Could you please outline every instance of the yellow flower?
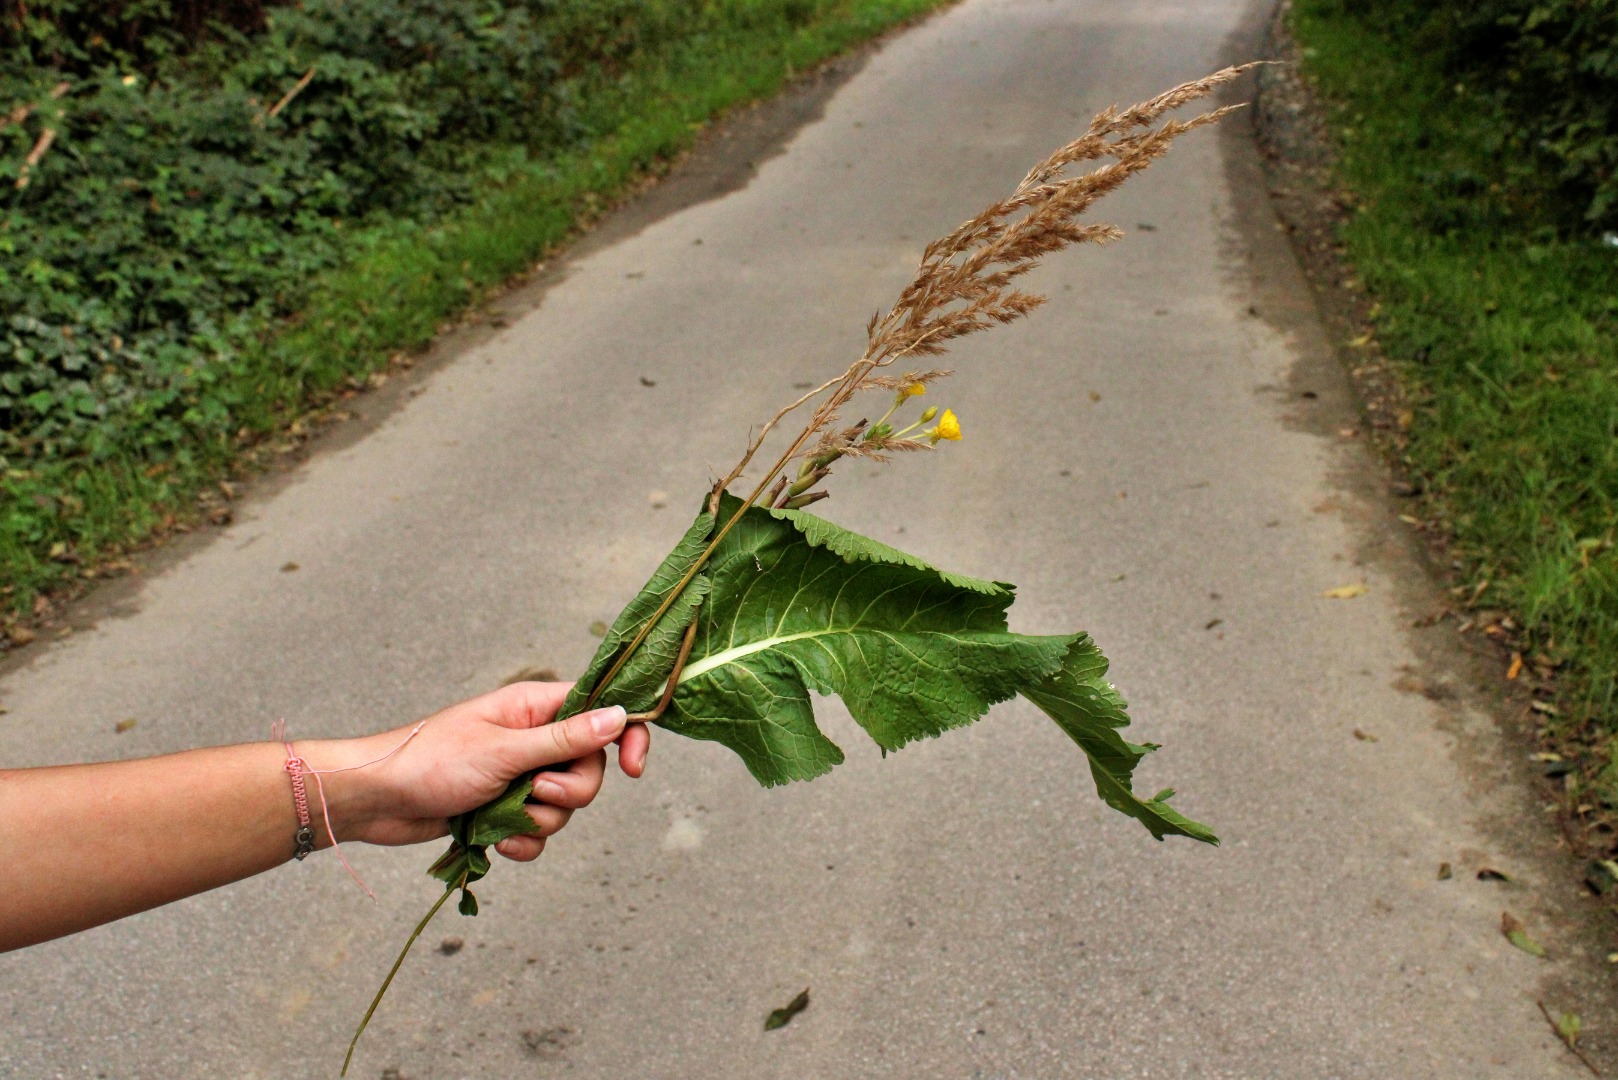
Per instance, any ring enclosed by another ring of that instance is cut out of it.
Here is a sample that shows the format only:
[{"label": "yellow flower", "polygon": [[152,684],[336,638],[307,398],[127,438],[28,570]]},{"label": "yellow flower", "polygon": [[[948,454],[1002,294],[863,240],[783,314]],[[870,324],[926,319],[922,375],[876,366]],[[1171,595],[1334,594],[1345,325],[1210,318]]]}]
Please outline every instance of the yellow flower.
[{"label": "yellow flower", "polygon": [[939,420],[936,430],[937,437],[944,440],[959,441],[962,437],[962,432],[958,419],[952,410],[946,408]]},{"label": "yellow flower", "polygon": [[901,400],[909,397],[922,395],[926,394],[926,387],[923,383],[917,382],[906,385],[901,392]]}]

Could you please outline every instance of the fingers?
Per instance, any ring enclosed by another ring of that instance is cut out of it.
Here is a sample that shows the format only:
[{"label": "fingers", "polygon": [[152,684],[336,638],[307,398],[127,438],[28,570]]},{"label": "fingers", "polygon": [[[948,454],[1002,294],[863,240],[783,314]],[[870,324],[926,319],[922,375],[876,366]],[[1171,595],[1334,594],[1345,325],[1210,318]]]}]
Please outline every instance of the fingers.
[{"label": "fingers", "polygon": [[543,851],[546,839],[566,826],[572,815],[573,810],[547,805],[528,805],[526,809],[535,826],[532,833],[508,837],[497,843],[494,849],[501,855],[514,861],[523,862],[532,861]]},{"label": "fingers", "polygon": [[598,751],[571,763],[566,771],[544,771],[535,776],[532,793],[541,802],[557,807],[576,809],[588,806],[600,790],[604,776],[606,756],[604,751]]},{"label": "fingers", "polygon": [[538,858],[545,848],[545,838],[525,835],[508,837],[495,845],[495,850],[504,857],[516,862],[528,862]]},{"label": "fingers", "polygon": [[605,753],[599,751],[573,764],[566,772],[547,772],[535,781],[535,795],[546,799],[546,804],[526,806],[527,811],[534,824],[534,831],[530,834],[508,837],[495,845],[495,850],[504,857],[519,862],[527,862],[537,858],[544,848],[544,841],[567,825],[575,808],[586,806],[599,790],[605,767]]},{"label": "fingers", "polygon": [[572,810],[540,804],[530,804],[525,807],[535,826],[529,835],[547,838],[564,828],[573,814]]},{"label": "fingers", "polygon": [[510,684],[474,701],[487,706],[488,719],[502,726],[521,729],[534,728],[551,722],[572,687],[571,683],[522,682]]},{"label": "fingers", "polygon": [[627,726],[619,741],[619,765],[624,773],[632,778],[639,778],[644,774],[646,759],[649,748],[649,729],[645,723],[635,723]]},{"label": "fingers", "polygon": [[[626,714],[623,708],[614,706],[585,713],[560,721],[512,733],[511,746],[517,770],[521,772],[584,757],[604,748],[624,732]],[[520,686],[545,684],[513,684]]]}]

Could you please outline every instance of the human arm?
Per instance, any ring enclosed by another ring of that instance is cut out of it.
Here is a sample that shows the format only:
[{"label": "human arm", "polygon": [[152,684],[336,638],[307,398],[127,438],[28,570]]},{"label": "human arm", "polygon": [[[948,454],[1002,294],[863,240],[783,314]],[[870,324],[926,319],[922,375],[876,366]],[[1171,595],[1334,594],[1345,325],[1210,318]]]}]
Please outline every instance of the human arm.
[{"label": "human arm", "polygon": [[[0,862],[9,880],[0,893],[0,952],[62,936],[257,874],[291,858],[298,823],[282,743],[259,743],[194,750],[155,758],[107,763],[0,771]],[[623,709],[606,709],[552,723],[568,687],[564,684],[519,683],[435,713],[411,736],[413,725],[360,739],[296,741],[295,751],[320,777],[330,814],[329,829],[313,774],[306,779],[316,847],[349,840],[392,845],[427,841],[447,834],[447,819],[483,804],[503,792],[511,778],[539,767],[570,762],[566,770],[543,773],[536,781],[535,834],[503,840],[497,851],[522,862],[536,857],[574,809],[590,803],[602,782],[606,745],[621,738],[620,762],[626,773],[638,777],[645,763],[646,734],[642,725],[625,726]]]}]

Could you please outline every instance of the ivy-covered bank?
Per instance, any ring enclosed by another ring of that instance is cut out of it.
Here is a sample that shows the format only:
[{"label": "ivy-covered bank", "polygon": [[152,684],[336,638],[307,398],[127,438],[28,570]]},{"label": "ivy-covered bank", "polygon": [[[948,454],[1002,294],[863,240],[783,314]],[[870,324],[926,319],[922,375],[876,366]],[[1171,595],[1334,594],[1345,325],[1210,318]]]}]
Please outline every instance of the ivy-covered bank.
[{"label": "ivy-covered bank", "polygon": [[26,612],[37,593],[95,573],[110,557],[195,512],[197,494],[227,473],[243,453],[402,350],[418,346],[477,294],[531,265],[588,216],[690,142],[702,122],[728,107],[773,93],[793,74],[946,0],[303,0],[294,7],[248,0],[148,0],[122,5],[50,0],[12,7],[0,20],[0,611]]}]

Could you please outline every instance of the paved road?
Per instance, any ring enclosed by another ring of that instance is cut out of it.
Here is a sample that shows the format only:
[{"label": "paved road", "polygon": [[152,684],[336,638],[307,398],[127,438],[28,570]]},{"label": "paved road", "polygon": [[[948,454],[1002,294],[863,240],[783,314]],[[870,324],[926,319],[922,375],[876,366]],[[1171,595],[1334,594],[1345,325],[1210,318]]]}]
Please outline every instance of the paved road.
[{"label": "paved road", "polygon": [[[617,781],[537,867],[497,872],[477,921],[447,917],[428,936],[463,935],[462,952],[418,954],[370,1030],[359,1077],[1555,1077],[1580,1076],[1534,1005],[1582,1010],[1598,1039],[1610,1009],[1565,865],[1493,720],[1470,704],[1441,629],[1410,628],[1433,604],[1377,488],[1341,378],[1264,203],[1246,142],[1202,132],[1110,205],[1129,240],[1058,261],[1040,279],[1057,301],[1032,321],[961,348],[947,392],[969,436],[931,459],[839,479],[835,518],[959,570],[1019,582],[1021,629],[1094,631],[1132,702],[1140,736],[1167,744],[1145,772],[1226,838],[1223,848],[1155,842],[1093,799],[1074,748],[1029,708],[1008,704],[977,727],[882,760],[834,707],[826,715],[851,760],[825,781],[765,793],[724,750],[661,736],[644,782]],[[368,436],[329,448],[85,632],[44,650],[1,682],[0,761],[28,763],[141,754],[261,736],[282,715],[300,735],[355,733],[423,714],[534,663],[575,671],[592,651],[591,622],[611,617],[685,525],[687,504],[735,456],[741,432],[800,382],[839,368],[859,346],[863,319],[906,279],[921,243],[979,207],[1108,101],[1133,100],[1219,65],[1250,12],[1243,1],[970,0],[889,43],[748,184],[577,256],[531,311],[441,367]],[[433,895],[422,850],[353,853],[382,900],[373,908],[327,857],[69,940],[0,958],[0,1077],[298,1078],[333,1074],[351,1025],[408,926]],[[1554,951],[1548,963],[1509,948],[1497,928],[1508,906]],[[762,1015],[809,985],[814,1004],[784,1032],[762,1034]],[[1484,862],[1518,875],[1512,887],[1475,881]],[[1367,596],[1328,601],[1322,590],[1363,579]]]}]

